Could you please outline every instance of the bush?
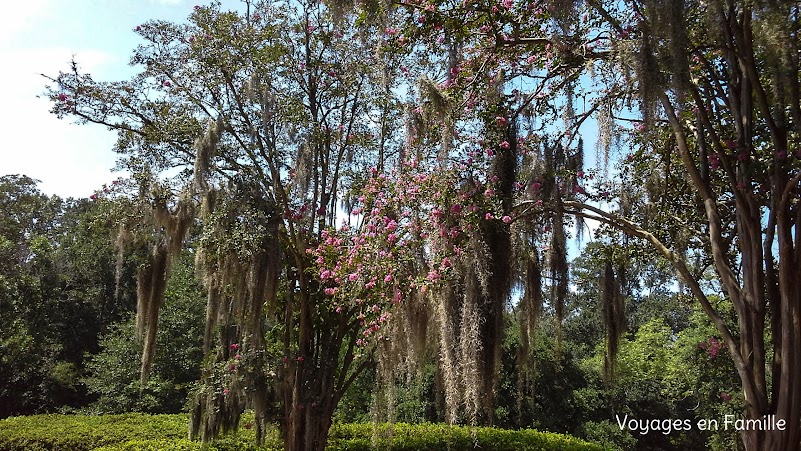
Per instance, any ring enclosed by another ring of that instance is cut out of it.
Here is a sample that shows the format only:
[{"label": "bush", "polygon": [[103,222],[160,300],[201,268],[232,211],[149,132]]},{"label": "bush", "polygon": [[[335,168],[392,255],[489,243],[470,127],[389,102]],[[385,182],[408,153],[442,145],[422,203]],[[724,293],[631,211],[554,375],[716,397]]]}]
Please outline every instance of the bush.
[{"label": "bush", "polygon": [[332,451],[370,451],[376,449],[399,451],[427,451],[480,449],[486,451],[598,451],[604,449],[599,445],[586,442],[570,436],[526,429],[516,431],[485,427],[450,426],[443,424],[422,424],[414,425],[399,423],[394,425],[352,424],[338,424],[333,426],[331,430],[328,449]]},{"label": "bush", "polygon": [[89,451],[105,445],[111,445],[145,437],[157,437],[161,439],[174,440],[186,437],[187,419],[186,415],[166,415],[125,414],[121,415],[90,416],[80,415],[41,415],[22,417],[11,417],[0,421],[0,451],[29,451],[33,450],[70,451]]},{"label": "bush", "polygon": [[[186,439],[188,419],[186,415],[152,415],[138,413],[134,414],[94,416],[76,415],[43,415],[24,417],[13,417],[0,421],[0,451],[201,451],[201,444]],[[527,430],[516,431],[482,427],[465,427],[436,424],[411,425],[407,424],[378,425],[366,424],[335,424],[331,430],[328,449],[332,451],[371,451],[375,449],[399,451],[427,451],[480,449],[486,451],[601,451],[602,447],[565,435]],[[268,431],[267,442],[263,447],[255,447],[255,430],[242,428],[239,433],[225,437],[203,449],[211,451],[275,451],[283,448],[276,430]],[[252,416],[244,416],[242,425],[252,422]]]}]

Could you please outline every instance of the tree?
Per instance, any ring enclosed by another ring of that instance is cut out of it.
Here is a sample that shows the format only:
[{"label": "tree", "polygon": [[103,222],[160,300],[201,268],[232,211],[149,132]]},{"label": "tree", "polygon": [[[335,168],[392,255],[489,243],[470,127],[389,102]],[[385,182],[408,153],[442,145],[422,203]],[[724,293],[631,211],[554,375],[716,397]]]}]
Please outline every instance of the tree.
[{"label": "tree", "polygon": [[586,212],[629,233],[646,239],[677,267],[686,284],[719,331],[730,352],[745,394],[745,417],[757,419],[769,414],[785,420],[788,426],[782,431],[741,431],[746,449],[798,449],[801,436],[799,402],[801,379],[796,370],[801,363],[798,318],[799,293],[792,287],[799,276],[798,204],[800,172],[797,157],[790,154],[799,127],[797,5],[790,3],[756,3],[737,2],[701,4],[634,2],[635,15],[626,19],[611,12],[611,6],[595,5],[594,9],[621,38],[616,45],[631,41],[643,64],[636,72],[637,88],[642,97],[646,127],[670,132],[670,137],[653,146],[655,150],[679,155],[687,183],[699,198],[707,233],[702,248],[711,259],[724,293],[732,302],[738,322],[729,326],[689,269],[684,256],[664,246],[655,235],[618,216],[585,207]]},{"label": "tree", "polygon": [[38,413],[66,407],[78,407],[85,402],[85,393],[79,382],[84,353],[96,352],[98,336],[109,324],[120,319],[121,313],[131,307],[125,305],[129,286],[125,283],[115,289],[113,262],[114,252],[109,239],[110,233],[98,219],[100,212],[91,201],[59,198],[42,194],[37,187],[38,182],[26,176],[10,175],[0,177],[0,302],[2,339],[3,382],[0,386],[3,407],[0,416]]},{"label": "tree", "polygon": [[154,360],[153,374],[143,386],[138,377],[139,366],[137,358],[142,355],[141,343],[134,339],[134,323],[133,318],[112,326],[100,339],[101,351],[87,359],[87,376],[82,379],[89,394],[98,398],[89,407],[92,411],[106,414],[131,412],[172,413],[180,412],[186,405],[191,388],[199,377],[203,356],[202,350],[204,309],[203,301],[204,295],[195,279],[191,253],[185,252],[173,268],[165,293],[165,301],[161,315],[161,325],[158,332],[159,347]]},{"label": "tree", "polygon": [[[258,1],[246,2],[244,14],[222,10],[220,3],[195,8],[186,25],[153,21],[135,28],[146,42],[136,50],[131,62],[143,70],[127,82],[97,83],[73,65],[72,71],[57,75],[49,92],[55,114],[116,129],[122,166],[132,172],[132,181],[102,196],[118,201],[119,247],[139,252],[137,332],[143,344],[141,375],[146,381],[155,353],[155,337],[169,269],[180,250],[189,227],[200,226],[196,264],[208,294],[204,349],[207,361],[201,380],[204,385],[193,401],[191,435],[206,441],[236,426],[245,401],[255,409],[257,440],[262,440],[273,402],[281,405],[280,421],[288,450],[324,449],[335,406],[344,392],[366,365],[377,340],[361,340],[366,315],[377,321],[382,315],[367,306],[390,303],[407,282],[405,276],[376,282],[371,277],[361,285],[371,284],[358,304],[336,305],[333,301],[341,277],[323,273],[313,257],[326,264],[325,245],[328,234],[343,233],[327,244],[334,247],[351,242],[353,231],[332,231],[342,202],[351,203],[348,187],[356,187],[369,167],[381,172],[398,153],[392,136],[393,118],[391,55],[377,50],[371,23],[343,15],[335,19],[325,6],[314,1],[282,5]],[[265,342],[267,331],[278,343],[274,347]],[[365,268],[381,268],[365,257]]]},{"label": "tree", "polygon": [[[501,99],[512,112],[509,120],[518,121],[531,115],[549,125],[543,128],[569,147],[583,121],[595,114],[601,130],[599,143],[605,157],[620,134],[639,135],[628,142],[637,147],[625,163],[649,162],[647,207],[635,211],[625,190],[612,204],[612,185],[605,181],[582,191],[576,200],[532,196],[518,200],[513,218],[551,216],[561,223],[559,214],[597,220],[627,234],[645,240],[674,266],[689,290],[718,329],[732,356],[746,399],[745,416],[754,420],[773,413],[787,422],[785,431],[743,431],[742,440],[747,449],[799,449],[799,404],[798,291],[792,288],[799,276],[798,201],[801,173],[794,149],[799,123],[798,5],[792,2],[607,2],[594,0],[585,2],[488,2],[403,4],[409,16],[407,34],[417,36],[453,35],[446,43],[454,53],[469,56],[458,67],[445,92],[449,98],[474,99],[469,105],[485,106]],[[714,268],[721,291],[732,300],[737,324],[730,324],[710,301],[702,282],[707,264]],[[558,178],[559,171],[546,172],[545,183],[536,180],[538,188]],[[678,228],[652,219],[677,216]],[[502,87],[510,82],[531,88],[507,92]],[[559,129],[550,118],[564,112]],[[477,82],[488,72],[495,84]],[[641,117],[631,118],[635,103],[639,105]],[[500,89],[478,91],[475,87],[496,86]],[[583,108],[577,109],[573,99],[583,99]],[[695,224],[701,224],[702,234],[693,234]]]}]

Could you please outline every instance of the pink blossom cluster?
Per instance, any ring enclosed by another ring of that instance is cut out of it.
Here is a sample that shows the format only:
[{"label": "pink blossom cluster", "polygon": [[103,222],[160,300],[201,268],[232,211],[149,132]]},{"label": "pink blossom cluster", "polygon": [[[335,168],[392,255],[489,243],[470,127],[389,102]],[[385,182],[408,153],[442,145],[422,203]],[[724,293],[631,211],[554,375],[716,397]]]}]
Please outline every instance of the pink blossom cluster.
[{"label": "pink blossom cluster", "polygon": [[699,348],[706,351],[711,359],[718,357],[723,346],[718,339],[714,337],[711,337],[706,340],[698,344]]}]

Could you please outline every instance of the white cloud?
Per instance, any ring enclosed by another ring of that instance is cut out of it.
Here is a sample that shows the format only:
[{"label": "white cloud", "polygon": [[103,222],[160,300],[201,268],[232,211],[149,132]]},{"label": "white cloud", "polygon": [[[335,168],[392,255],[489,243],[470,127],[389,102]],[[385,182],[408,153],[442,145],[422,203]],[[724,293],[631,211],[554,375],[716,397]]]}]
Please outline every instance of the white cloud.
[{"label": "white cloud", "polygon": [[24,30],[33,28],[35,24],[42,15],[47,12],[49,4],[49,0],[24,0],[26,1],[9,2],[3,5],[3,14],[0,14],[0,44],[6,43],[11,37]]}]

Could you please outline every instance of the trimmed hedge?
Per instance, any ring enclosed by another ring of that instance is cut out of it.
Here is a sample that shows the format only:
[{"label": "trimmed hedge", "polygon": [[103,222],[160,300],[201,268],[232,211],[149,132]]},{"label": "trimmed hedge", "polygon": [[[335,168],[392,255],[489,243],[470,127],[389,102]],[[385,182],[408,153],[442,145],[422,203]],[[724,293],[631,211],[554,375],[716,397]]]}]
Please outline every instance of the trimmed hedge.
[{"label": "trimmed hedge", "polygon": [[600,451],[604,449],[599,445],[586,442],[571,436],[528,429],[518,430],[508,430],[486,427],[451,426],[444,424],[412,424],[398,423],[393,425],[355,424],[335,424],[331,429],[328,450],[333,451],[371,451],[376,449],[398,451],[431,451],[452,450],[456,451],[478,449],[485,451]]},{"label": "trimmed hedge", "polygon": [[[201,444],[186,439],[188,419],[186,415],[151,415],[136,414],[92,416],[76,415],[43,415],[8,418],[0,421],[0,451],[201,451]],[[490,451],[602,451],[603,447],[565,435],[527,430],[517,431],[483,427],[466,427],[431,424],[413,425],[400,423],[395,425],[351,424],[335,424],[331,429],[328,451],[371,451],[376,449],[399,451],[481,450]],[[274,451],[283,449],[276,430],[269,431],[266,446],[255,447],[254,431],[243,428],[239,433],[224,438],[204,449],[214,451]],[[245,417],[243,423],[250,419]]]},{"label": "trimmed hedge", "polygon": [[89,451],[105,445],[112,445],[135,439],[150,437],[166,440],[177,440],[187,437],[187,415],[153,415],[133,413],[129,414],[93,416],[89,415],[41,415],[21,417],[11,417],[0,421],[0,451]]}]

